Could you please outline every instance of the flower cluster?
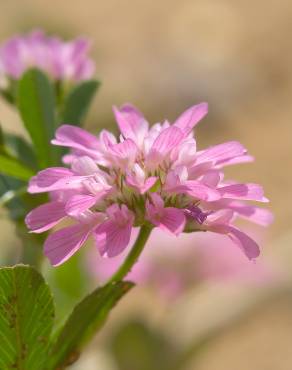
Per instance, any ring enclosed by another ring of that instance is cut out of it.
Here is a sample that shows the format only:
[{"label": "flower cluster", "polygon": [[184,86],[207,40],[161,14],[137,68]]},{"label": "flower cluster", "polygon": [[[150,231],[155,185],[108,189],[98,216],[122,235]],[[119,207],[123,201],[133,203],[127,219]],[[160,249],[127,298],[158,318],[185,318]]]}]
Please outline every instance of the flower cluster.
[{"label": "flower cluster", "polygon": [[48,37],[41,31],[34,31],[26,35],[15,36],[6,41],[0,48],[0,79],[3,85],[4,76],[8,80],[18,80],[26,70],[32,67],[38,68],[49,75],[53,79],[57,81],[62,80],[76,81],[85,80],[91,78],[94,72],[94,62],[88,56],[88,52],[89,46],[87,41],[81,38],[65,42],[56,37]]},{"label": "flower cluster", "polygon": [[192,132],[193,128],[207,113],[207,103],[202,103],[187,109],[172,125],[167,121],[150,127],[143,115],[131,105],[125,105],[119,109],[114,108],[115,117],[121,133],[119,139],[104,129],[97,137],[77,127],[63,124],[57,131],[53,144],[70,148],[71,152],[64,157],[64,161],[70,168],[61,167],[49,168],[39,172],[31,181],[29,187],[29,193],[50,192],[51,201],[36,208],[26,218],[26,222],[31,231],[38,233],[48,230],[64,219],[71,219],[74,225],[66,226],[49,235],[45,243],[45,253],[53,265],[60,265],[76,252],[89,237],[93,235],[101,255],[111,257],[120,254],[128,245],[133,227],[148,225],[178,235],[183,232],[208,231],[227,235],[245,254],[250,260],[259,256],[259,248],[255,241],[236,227],[233,220],[242,217],[265,226],[271,222],[272,217],[269,211],[247,204],[246,201],[267,202],[261,186],[251,183],[242,184],[224,179],[223,168],[229,165],[252,161],[246,150],[240,143],[233,141],[211,147],[204,150],[197,150],[195,139]]}]

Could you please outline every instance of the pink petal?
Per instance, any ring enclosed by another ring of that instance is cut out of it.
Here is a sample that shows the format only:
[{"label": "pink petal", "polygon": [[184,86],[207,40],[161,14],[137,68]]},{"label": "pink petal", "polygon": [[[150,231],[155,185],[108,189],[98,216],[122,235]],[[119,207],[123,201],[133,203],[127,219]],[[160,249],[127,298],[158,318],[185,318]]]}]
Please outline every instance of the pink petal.
[{"label": "pink petal", "polygon": [[46,191],[48,190],[43,190],[38,188],[42,188],[46,189],[65,177],[68,177],[73,175],[72,171],[66,168],[60,167],[51,167],[53,168],[48,168],[39,172],[36,176],[32,177],[29,183],[28,190],[29,193],[34,193],[40,191]]},{"label": "pink petal", "polygon": [[66,209],[66,213],[71,216],[77,216],[81,213],[93,206],[94,206],[97,200],[97,197],[89,195],[75,195],[72,197],[67,201],[65,209]]},{"label": "pink petal", "polygon": [[65,168],[59,167],[49,168],[41,171],[35,176],[31,180],[29,184],[28,191],[30,193],[38,193],[57,190],[70,189],[79,188],[81,182],[84,177],[80,176],[74,176],[74,173],[70,170]]},{"label": "pink petal", "polygon": [[106,130],[102,130],[99,135],[101,142],[104,146],[105,150],[106,149],[112,145],[113,145],[117,144],[117,140],[115,136],[110,132]]},{"label": "pink petal", "polygon": [[96,164],[93,160],[92,158],[86,156],[82,156],[75,159],[74,158],[72,165],[72,169],[76,174],[80,175],[84,175],[84,176],[93,174],[97,172],[98,170],[98,168]]},{"label": "pink petal", "polygon": [[146,192],[156,183],[157,179],[157,177],[150,177],[146,179],[143,183],[139,183],[136,179],[134,175],[130,174],[129,174],[126,179],[127,184],[137,190],[140,194],[144,194]]},{"label": "pink petal", "polygon": [[210,201],[214,201],[220,199],[220,195],[217,190],[211,188],[205,185],[195,181],[187,181],[186,183],[187,189],[188,187],[187,193],[195,198],[197,198],[201,200]]},{"label": "pink petal", "polygon": [[151,199],[154,206],[157,211],[160,211],[164,209],[164,202],[161,196],[157,193],[153,193],[152,195],[151,193]]},{"label": "pink petal", "polygon": [[202,103],[193,106],[187,110],[175,121],[174,125],[178,127],[183,131],[185,135],[188,135],[189,133],[195,126],[208,112],[208,104],[206,103]]},{"label": "pink petal", "polygon": [[201,177],[200,181],[204,184],[210,187],[214,188],[217,186],[221,179],[221,175],[219,171],[217,170],[212,170],[207,172]]},{"label": "pink petal", "polygon": [[155,140],[151,148],[150,155],[152,153],[151,152],[158,153],[165,155],[167,154],[181,142],[184,137],[182,131],[178,128],[174,126],[171,126],[162,131]]},{"label": "pink petal", "polygon": [[83,224],[78,224],[76,225],[67,227],[50,234],[45,242],[44,247],[44,252],[50,261],[53,266],[57,266],[63,263],[67,260],[80,249],[80,248],[88,238],[90,234],[91,229]]},{"label": "pink petal", "polygon": [[255,201],[268,202],[268,201],[264,196],[263,188],[260,185],[251,183],[246,183],[248,184],[235,184],[229,185],[219,188],[218,189],[218,190],[223,198],[234,199],[254,200]]},{"label": "pink petal", "polygon": [[52,167],[41,171],[37,174],[36,179],[37,177],[38,186],[43,187],[47,187],[64,178],[65,177],[69,177],[73,175],[74,175],[72,171],[66,168],[62,167]]},{"label": "pink petal", "polygon": [[266,209],[248,205],[238,201],[232,201],[228,203],[227,203],[226,207],[230,208],[236,212],[242,217],[250,221],[258,224],[264,226],[268,226],[273,222],[274,218],[272,212]]},{"label": "pink petal", "polygon": [[117,123],[124,138],[129,138],[135,141],[138,145],[142,144],[142,141],[148,131],[148,124],[146,120],[140,111],[131,105],[127,104],[118,109],[115,106],[113,109]]},{"label": "pink petal", "polygon": [[183,210],[172,207],[168,207],[164,208],[164,204],[163,200],[159,194],[153,193],[151,196],[151,202],[147,199],[146,206],[146,217],[151,223],[164,230],[170,231],[172,233],[176,235],[180,234],[184,230],[186,220]]},{"label": "pink petal", "polygon": [[234,227],[229,225],[219,225],[212,227],[211,231],[223,234],[227,234],[232,241],[240,248],[249,259],[254,259],[258,257],[260,253],[260,251],[259,247],[256,242],[252,239],[246,234]]},{"label": "pink petal", "polygon": [[220,199],[221,197],[220,193],[216,190],[209,187],[203,184],[198,181],[193,180],[189,180],[177,185],[172,187],[168,186],[166,186],[164,190],[175,193],[182,194],[186,193],[191,196],[197,199],[208,201],[214,201]]},{"label": "pink petal", "polygon": [[110,146],[110,148],[111,152],[119,158],[121,159],[125,159],[129,161],[134,161],[138,151],[138,148],[134,141],[130,139],[126,139],[126,140],[118,144],[117,144]]},{"label": "pink petal", "polygon": [[51,201],[53,202],[46,203],[32,210],[25,218],[25,222],[28,228],[32,231],[36,233],[40,233],[48,230],[55,226],[55,225],[67,215],[64,208],[64,203],[56,201]]},{"label": "pink petal", "polygon": [[159,222],[154,221],[154,224],[164,230],[169,231],[177,236],[178,235],[183,232],[185,226],[186,220],[184,213],[182,210],[172,207],[166,207],[163,212],[163,216],[161,217]]},{"label": "pink petal", "polygon": [[223,160],[216,163],[216,167],[219,168],[231,165],[246,163],[249,163],[254,161],[254,157],[246,154],[247,155],[243,155],[236,157],[235,157],[228,159]]},{"label": "pink petal", "polygon": [[143,194],[149,190],[156,182],[158,178],[156,177],[150,177],[146,179],[143,187],[142,190],[141,194]]},{"label": "pink petal", "polygon": [[197,163],[208,162],[219,163],[221,164],[225,162],[225,161],[229,161],[235,157],[242,156],[246,153],[246,149],[238,142],[234,141],[230,141],[225,143],[214,146],[200,152],[198,152]]},{"label": "pink petal", "polygon": [[85,154],[95,157],[97,155],[96,151],[99,147],[99,140],[95,136],[80,128],[75,126],[67,125],[62,125],[57,129],[56,134],[56,139],[52,139],[52,143],[56,145],[64,146],[80,150]]},{"label": "pink petal", "polygon": [[108,220],[103,223],[97,227],[94,234],[96,241],[97,246],[101,254],[101,255],[105,255],[109,257],[114,257],[121,253],[125,249],[129,243],[131,235],[132,227],[132,223],[130,222],[122,227],[115,222],[117,221],[112,220]]},{"label": "pink petal", "polygon": [[188,168],[188,178],[191,180],[195,179],[203,175],[214,166],[213,165],[211,162],[207,162],[205,163],[201,163]]},{"label": "pink petal", "polygon": [[234,217],[234,213],[232,210],[228,209],[221,209],[223,210],[219,210],[212,213],[207,217],[207,222],[206,220],[207,225],[226,224],[232,221],[233,217]]}]

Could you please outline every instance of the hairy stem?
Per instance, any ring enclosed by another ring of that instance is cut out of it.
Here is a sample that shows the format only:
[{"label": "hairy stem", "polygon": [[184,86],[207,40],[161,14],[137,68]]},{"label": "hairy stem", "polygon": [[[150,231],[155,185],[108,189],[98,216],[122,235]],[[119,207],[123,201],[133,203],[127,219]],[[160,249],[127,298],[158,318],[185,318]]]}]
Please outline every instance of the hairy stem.
[{"label": "hairy stem", "polygon": [[117,282],[123,280],[123,279],[131,270],[133,266],[137,261],[144,248],[145,245],[149,237],[152,230],[152,228],[144,225],[140,229],[139,234],[134,245],[123,263],[113,276],[112,276],[108,282],[109,283]]}]

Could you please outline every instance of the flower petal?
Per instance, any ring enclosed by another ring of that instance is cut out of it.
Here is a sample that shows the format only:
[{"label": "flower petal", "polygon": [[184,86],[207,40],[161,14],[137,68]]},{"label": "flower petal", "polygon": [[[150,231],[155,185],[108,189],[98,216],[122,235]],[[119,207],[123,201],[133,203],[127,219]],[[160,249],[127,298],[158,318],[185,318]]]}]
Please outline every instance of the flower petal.
[{"label": "flower petal", "polygon": [[144,137],[148,131],[148,124],[146,120],[142,114],[138,109],[133,106],[129,104],[125,104],[119,109],[113,106],[113,109],[117,123],[124,138],[128,138],[134,140],[139,146],[142,145]]},{"label": "flower petal", "polygon": [[36,233],[40,233],[48,230],[55,226],[59,221],[63,219],[66,215],[64,203],[56,201],[51,201],[53,202],[46,203],[32,210],[25,218],[25,222],[28,228],[32,231]]},{"label": "flower petal", "polygon": [[202,183],[210,187],[215,188],[219,183],[221,179],[221,173],[217,170],[210,170],[203,175],[200,180]]},{"label": "flower petal", "polygon": [[232,165],[245,163],[249,163],[254,161],[254,157],[250,155],[246,154],[244,155],[243,155],[235,157],[229,159],[225,159],[216,163],[216,168],[219,168]]},{"label": "flower petal", "polygon": [[204,102],[197,105],[195,105],[190,108],[183,113],[179,117],[175,122],[174,125],[178,127],[183,131],[185,135],[188,135],[190,132],[195,126],[208,112],[208,104]]},{"label": "flower petal", "polygon": [[94,233],[95,238],[97,246],[101,254],[101,255],[109,257],[114,257],[121,253],[125,249],[129,243],[131,235],[132,227],[132,223],[130,222],[122,227],[118,225],[115,220],[108,220],[98,226]]},{"label": "flower petal", "polygon": [[231,209],[237,213],[242,217],[250,221],[258,224],[262,226],[268,226],[273,222],[274,218],[272,212],[266,209],[258,207],[247,205],[242,202],[238,201],[230,201],[224,206]]},{"label": "flower petal", "polygon": [[141,190],[141,194],[143,194],[147,191],[155,184],[158,179],[158,178],[153,176],[148,178],[145,181],[144,185]]},{"label": "flower petal", "polygon": [[150,153],[152,152],[157,153],[164,155],[168,154],[168,153],[180,143],[184,137],[182,131],[178,128],[174,126],[171,126],[162,131],[155,140],[152,146]]},{"label": "flower petal", "polygon": [[217,190],[210,187],[206,185],[194,180],[189,180],[191,181],[187,181],[181,185],[179,185],[172,190],[173,191],[177,193],[186,193],[194,198],[206,201],[214,201],[220,199],[221,197],[220,193]]},{"label": "flower petal", "polygon": [[81,181],[85,178],[82,176],[74,176],[74,173],[70,170],[66,168],[60,167],[55,167],[53,168],[49,168],[41,171],[35,176],[31,179],[29,184],[28,191],[30,193],[38,193],[57,190],[70,189],[79,188]]},{"label": "flower petal", "polygon": [[163,215],[158,223],[155,222],[154,224],[162,229],[170,232],[176,235],[176,236],[183,232],[185,226],[186,220],[184,213],[182,210],[172,207],[168,207],[163,210]]},{"label": "flower petal", "polygon": [[99,147],[99,140],[95,136],[80,128],[75,126],[69,125],[62,125],[57,129],[56,134],[56,139],[52,139],[52,144],[68,147],[80,150],[85,154],[95,158],[97,155],[96,151]]},{"label": "flower petal", "polygon": [[216,211],[209,214],[207,218],[206,223],[208,225],[226,224],[230,222],[231,222],[234,216],[234,212],[230,209],[223,209]]},{"label": "flower petal", "polygon": [[63,263],[67,260],[80,249],[80,248],[88,238],[92,230],[86,225],[80,223],[76,225],[70,226],[57,231],[49,235],[45,242],[44,247],[44,252],[50,261],[53,266],[57,266]]},{"label": "flower petal", "polygon": [[109,148],[113,155],[115,155],[118,159],[125,160],[128,162],[130,162],[134,161],[138,151],[138,148],[134,141],[130,139],[126,139],[126,140],[120,143],[110,146]]},{"label": "flower petal", "polygon": [[248,184],[233,184],[225,186],[218,188],[219,193],[220,193],[223,198],[234,199],[254,200],[255,201],[268,202],[267,198],[264,197],[264,194],[263,189],[260,185],[251,183],[246,183]]},{"label": "flower petal", "polygon": [[259,247],[255,241],[249,237],[249,236],[238,229],[232,226],[228,225],[214,225],[210,231],[211,231],[223,234],[227,234],[232,241],[240,248],[249,259],[254,259],[258,257],[260,253],[260,251]]},{"label": "flower petal", "polygon": [[234,158],[234,157],[243,156],[247,151],[239,142],[235,141],[232,141],[214,146],[200,152],[198,152],[197,163],[208,162],[212,162],[215,164],[219,163],[221,164]]},{"label": "flower petal", "polygon": [[66,209],[66,213],[71,216],[77,216],[86,210],[95,205],[96,201],[97,201],[97,197],[89,195],[74,195],[67,201],[65,209]]},{"label": "flower petal", "polygon": [[96,164],[93,160],[93,159],[87,156],[82,156],[75,159],[74,158],[72,165],[72,169],[76,174],[80,175],[84,175],[84,176],[93,174],[97,172],[99,170]]},{"label": "flower petal", "polygon": [[126,177],[126,181],[129,186],[135,189],[141,194],[143,194],[149,190],[156,182],[158,178],[156,177],[150,177],[148,178],[144,181],[140,183],[135,177],[134,175],[130,174]]}]

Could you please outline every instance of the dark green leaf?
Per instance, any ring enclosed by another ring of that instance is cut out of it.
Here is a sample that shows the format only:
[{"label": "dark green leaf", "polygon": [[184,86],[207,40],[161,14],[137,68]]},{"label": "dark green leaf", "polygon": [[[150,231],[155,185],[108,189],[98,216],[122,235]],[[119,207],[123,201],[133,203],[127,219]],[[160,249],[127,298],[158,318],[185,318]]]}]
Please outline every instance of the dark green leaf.
[{"label": "dark green leaf", "polygon": [[75,307],[64,326],[60,332],[52,348],[48,369],[53,370],[57,369],[62,369],[73,362],[78,358],[81,349],[87,342],[103,325],[110,311],[115,305],[121,297],[125,294],[132,288],[133,284],[129,282],[120,282],[116,283],[112,283],[97,289],[89,295]]},{"label": "dark green leaf", "polygon": [[14,177],[18,179],[27,181],[34,175],[34,171],[22,163],[17,159],[10,156],[0,154],[0,173],[8,175]]},{"label": "dark green leaf", "polygon": [[[16,191],[27,184],[24,181],[18,180],[14,178],[0,174],[0,191],[1,197],[3,197],[5,193],[6,194],[11,191]],[[14,198],[9,202],[4,205],[9,209],[10,213],[10,217],[14,220],[19,219],[24,217],[27,212],[26,209],[25,204],[19,197],[15,197],[17,198]]]},{"label": "dark green leaf", "polygon": [[80,125],[85,117],[90,105],[97,90],[100,85],[100,82],[95,80],[91,80],[80,83],[71,90],[66,98],[65,97],[63,112],[61,116],[62,123],[67,123],[73,125]]},{"label": "dark green leaf", "polygon": [[0,127],[0,147],[4,146],[5,143],[4,138],[4,134],[1,124]]},{"label": "dark green leaf", "polygon": [[27,191],[27,186],[24,186],[16,190],[9,190],[0,196],[0,207],[4,206],[12,201],[18,197],[26,193]]},{"label": "dark green leaf", "polygon": [[28,166],[32,168],[37,168],[37,159],[33,150],[33,149],[29,143],[22,137],[17,135],[11,134],[5,134],[4,136],[5,144],[15,157],[19,158],[20,160]]},{"label": "dark green leaf", "polygon": [[39,370],[43,369],[46,362],[54,316],[54,306],[52,297],[49,288],[45,283],[41,275],[31,267],[22,265],[18,265],[11,268],[0,268],[0,370],[7,370],[13,369],[24,370]]},{"label": "dark green leaf", "polygon": [[17,98],[18,106],[24,124],[30,136],[38,158],[39,162],[41,168],[50,166],[54,162],[53,151],[50,141],[53,137],[56,123],[55,114],[55,98],[53,88],[46,75],[37,69],[31,69],[24,74],[19,82]]}]

